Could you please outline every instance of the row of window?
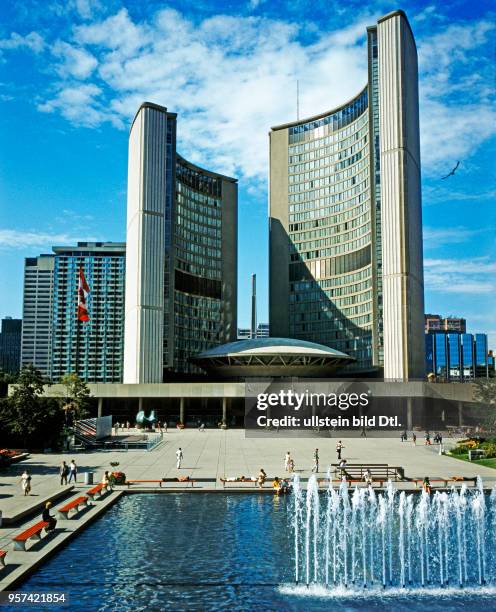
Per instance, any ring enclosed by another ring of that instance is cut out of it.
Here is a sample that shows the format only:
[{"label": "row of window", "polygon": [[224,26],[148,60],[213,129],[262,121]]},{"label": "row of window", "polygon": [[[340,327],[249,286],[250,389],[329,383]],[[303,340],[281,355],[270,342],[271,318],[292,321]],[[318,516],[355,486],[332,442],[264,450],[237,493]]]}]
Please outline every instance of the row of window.
[{"label": "row of window", "polygon": [[362,225],[349,231],[341,231],[343,233],[333,232],[334,235],[329,236],[329,231],[323,234],[327,237],[320,239],[291,243],[289,251],[291,253],[299,253],[313,249],[323,249],[326,247],[338,244],[344,244],[361,236],[371,231],[370,230],[370,222],[366,222]]},{"label": "row of window", "polygon": [[[318,205],[315,201],[329,195],[329,202],[333,204],[336,203],[341,203],[341,207],[330,207],[327,214],[348,208],[359,202],[364,200],[356,199],[352,197],[358,194],[363,195],[368,193],[368,178],[361,184],[341,193],[331,195],[331,188],[327,187],[321,188],[316,190],[293,194],[288,195],[288,203],[302,202],[309,201],[315,202],[314,206]],[[323,216],[324,211],[318,211],[321,213],[307,218],[312,218],[316,216]],[[302,220],[303,219],[290,218],[290,221]]]}]

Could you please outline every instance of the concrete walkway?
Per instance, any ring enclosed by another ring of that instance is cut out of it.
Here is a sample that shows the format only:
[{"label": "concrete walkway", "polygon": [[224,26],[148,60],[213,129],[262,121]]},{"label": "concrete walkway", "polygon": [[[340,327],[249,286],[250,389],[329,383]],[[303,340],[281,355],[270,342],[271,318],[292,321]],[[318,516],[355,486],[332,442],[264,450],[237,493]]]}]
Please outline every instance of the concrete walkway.
[{"label": "concrete walkway", "polygon": [[[81,452],[73,454],[36,454],[0,473],[0,509],[5,517],[17,514],[41,499],[61,490],[58,468],[63,459],[68,463],[74,458],[79,467],[78,486],[83,486],[85,471],[94,472],[95,482],[99,482],[105,470],[112,470],[110,462],[119,462],[118,470],[125,472],[128,479],[161,479],[165,477],[215,478],[216,482],[198,483],[205,488],[222,488],[219,477],[256,476],[262,466],[269,476],[284,475],[284,458],[286,451],[290,451],[295,463],[296,472],[305,478],[311,474],[313,451],[318,446],[320,458],[320,476],[325,477],[328,465],[337,462],[335,447],[338,438],[246,438],[244,430],[238,429],[226,430],[210,429],[200,432],[195,429],[169,430],[160,446],[149,452],[140,450]],[[480,474],[487,486],[492,487],[496,481],[496,470],[462,461],[446,456],[438,456],[438,445],[424,446],[421,439],[415,447],[411,441],[403,442],[396,438],[343,438],[344,448],[342,455],[350,463],[383,463],[404,468],[405,474],[409,478],[465,476],[472,477]],[[28,498],[23,496],[19,480],[24,467],[32,474],[32,492]],[[176,469],[176,451],[180,446],[183,451],[184,457],[181,469]],[[186,488],[181,483],[176,488]]]}]

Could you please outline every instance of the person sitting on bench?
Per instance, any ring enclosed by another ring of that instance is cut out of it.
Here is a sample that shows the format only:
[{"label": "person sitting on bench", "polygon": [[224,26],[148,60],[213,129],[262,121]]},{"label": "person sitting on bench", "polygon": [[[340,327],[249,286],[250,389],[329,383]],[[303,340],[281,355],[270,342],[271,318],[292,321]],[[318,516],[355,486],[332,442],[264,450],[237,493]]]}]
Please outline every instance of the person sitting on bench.
[{"label": "person sitting on bench", "polygon": [[53,504],[50,501],[46,502],[45,507],[42,513],[42,519],[43,521],[48,523],[49,524],[45,527],[45,531],[48,532],[54,530],[58,521],[55,518],[50,515],[50,510],[49,510],[52,505]]},{"label": "person sitting on bench", "polygon": [[425,476],[422,485],[423,489],[426,493],[431,494],[431,485],[430,480],[428,476]]},{"label": "person sitting on bench", "polygon": [[364,474],[363,479],[367,485],[371,485],[373,481],[372,474],[370,470],[371,469],[367,469]]},{"label": "person sitting on bench", "polygon": [[258,476],[257,483],[258,484],[260,488],[262,488],[265,482],[266,478],[266,473],[263,468],[260,468],[260,471]]}]

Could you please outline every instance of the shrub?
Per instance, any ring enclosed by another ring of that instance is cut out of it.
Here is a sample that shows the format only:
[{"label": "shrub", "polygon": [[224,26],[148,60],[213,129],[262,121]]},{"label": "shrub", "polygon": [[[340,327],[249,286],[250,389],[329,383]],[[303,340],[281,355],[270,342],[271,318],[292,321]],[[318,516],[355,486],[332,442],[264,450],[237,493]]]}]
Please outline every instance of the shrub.
[{"label": "shrub", "polygon": [[125,473],[116,471],[117,472],[112,472],[109,478],[109,481],[111,485],[121,485],[125,484],[126,480],[126,476]]},{"label": "shrub", "polygon": [[485,458],[496,458],[496,443],[489,443],[489,442],[482,445],[482,446],[485,451]]}]

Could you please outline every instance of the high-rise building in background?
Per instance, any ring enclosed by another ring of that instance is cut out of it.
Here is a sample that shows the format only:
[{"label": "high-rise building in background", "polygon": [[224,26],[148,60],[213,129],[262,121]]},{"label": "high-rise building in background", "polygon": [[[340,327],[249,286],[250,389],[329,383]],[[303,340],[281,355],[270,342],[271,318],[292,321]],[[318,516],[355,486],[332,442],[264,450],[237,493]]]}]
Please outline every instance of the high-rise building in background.
[{"label": "high-rise building in background", "polygon": [[439,315],[429,314],[425,314],[425,333],[438,331],[447,332],[455,332],[466,333],[466,322],[465,318],[451,317],[444,318]]},{"label": "high-rise building in background", "polygon": [[424,377],[424,318],[417,53],[414,38],[406,16],[402,11],[395,11],[368,28],[368,83],[352,100],[335,109],[315,116],[272,128],[270,135],[270,255],[269,306],[271,334],[325,343],[356,358],[355,368],[363,372],[382,369],[385,379],[404,380]]},{"label": "high-rise building in background", "polygon": [[[75,373],[88,382],[121,382],[123,365],[124,292],[125,282],[125,244],[108,242],[80,242],[75,246],[53,247],[54,254],[26,259],[24,285],[22,344],[21,360],[23,365],[32,364],[47,378],[55,382],[67,373]],[[77,317],[79,268],[83,269],[90,291],[88,298],[89,322],[78,322]]]},{"label": "high-rise building in background", "polygon": [[426,373],[429,375],[433,374],[440,381],[462,381],[480,377],[488,377],[492,368],[492,357],[489,353],[487,335],[483,333],[472,334],[463,332],[430,331],[425,335],[426,347]]},{"label": "high-rise building in background", "polygon": [[[49,375],[52,381],[57,381],[66,373],[75,373],[86,381],[97,382],[122,382],[125,272],[125,244],[109,242],[78,242],[76,246],[55,246],[52,319]],[[82,269],[90,290],[87,305],[90,320],[86,322],[77,321],[78,293],[78,280],[80,267]]]},{"label": "high-rise building in background", "polygon": [[189,361],[191,355],[236,338],[237,322],[237,180],[201,168],[187,161],[176,152],[176,114],[156,104],[144,103],[138,110],[131,127],[129,143],[127,231],[124,383],[159,383],[173,373],[187,373],[196,371]]},{"label": "high-rise building in background", "polygon": [[237,339],[240,340],[251,339],[252,337],[259,338],[266,338],[270,336],[269,329],[269,325],[266,323],[258,323],[254,337],[251,328],[238,328]]},{"label": "high-rise building in background", "polygon": [[22,320],[10,317],[6,317],[1,320],[0,339],[0,371],[13,374],[18,373],[20,368],[21,340],[22,330]]},{"label": "high-rise building in background", "polygon": [[41,256],[25,258],[23,296],[23,318],[21,348],[21,367],[31,364],[35,366],[45,378],[49,376],[49,361],[53,288],[54,256],[49,254],[42,254]]}]

